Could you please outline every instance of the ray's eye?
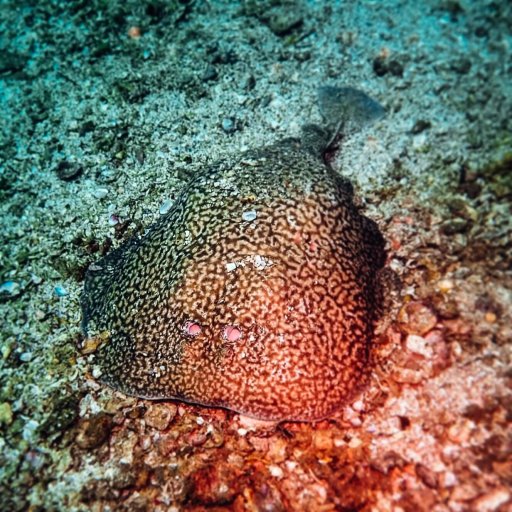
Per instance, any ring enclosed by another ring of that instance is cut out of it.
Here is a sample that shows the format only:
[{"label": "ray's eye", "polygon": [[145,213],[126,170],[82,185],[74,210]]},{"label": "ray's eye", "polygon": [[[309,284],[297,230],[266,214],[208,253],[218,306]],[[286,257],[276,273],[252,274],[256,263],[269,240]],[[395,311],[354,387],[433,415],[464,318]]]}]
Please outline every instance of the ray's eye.
[{"label": "ray's eye", "polygon": [[241,330],[237,327],[232,325],[228,325],[224,328],[223,335],[224,337],[227,341],[234,342],[238,341],[241,338],[242,334]]},{"label": "ray's eye", "polygon": [[202,330],[202,328],[200,324],[194,321],[187,321],[184,326],[184,330],[185,334],[194,337],[200,334]]}]

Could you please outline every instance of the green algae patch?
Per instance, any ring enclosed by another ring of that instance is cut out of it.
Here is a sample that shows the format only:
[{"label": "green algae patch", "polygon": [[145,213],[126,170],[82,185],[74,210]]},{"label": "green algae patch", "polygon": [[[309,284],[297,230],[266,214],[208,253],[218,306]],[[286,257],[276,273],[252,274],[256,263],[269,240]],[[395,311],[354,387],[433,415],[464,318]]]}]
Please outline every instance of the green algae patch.
[{"label": "green algae patch", "polygon": [[4,402],[0,404],[0,425],[9,425],[11,424],[13,420],[13,416],[12,409],[10,403],[6,402]]}]

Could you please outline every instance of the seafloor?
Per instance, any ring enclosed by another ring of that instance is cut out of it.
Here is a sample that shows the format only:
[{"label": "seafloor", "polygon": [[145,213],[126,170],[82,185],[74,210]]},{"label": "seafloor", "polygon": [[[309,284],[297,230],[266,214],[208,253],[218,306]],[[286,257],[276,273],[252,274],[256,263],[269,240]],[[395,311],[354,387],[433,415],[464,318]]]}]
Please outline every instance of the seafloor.
[{"label": "seafloor", "polygon": [[[1,201],[0,296],[1,327],[0,390],[0,511],[203,511],[512,511],[511,271],[512,231],[512,3],[503,0],[347,1],[0,0],[0,193]],[[260,425],[231,412],[169,402],[156,403],[125,397],[97,383],[90,372],[88,356],[76,351],[80,338],[80,298],[86,267],[135,233],[139,233],[169,208],[183,184],[201,168],[220,157],[299,133],[301,123],[320,120],[315,101],[318,85],[354,85],[380,101],[388,112],[384,120],[343,142],[334,165],[354,182],[360,208],[378,223],[388,242],[388,266],[401,284],[387,288],[388,308],[376,332],[372,375],[363,393],[336,416],[321,422]]]}]

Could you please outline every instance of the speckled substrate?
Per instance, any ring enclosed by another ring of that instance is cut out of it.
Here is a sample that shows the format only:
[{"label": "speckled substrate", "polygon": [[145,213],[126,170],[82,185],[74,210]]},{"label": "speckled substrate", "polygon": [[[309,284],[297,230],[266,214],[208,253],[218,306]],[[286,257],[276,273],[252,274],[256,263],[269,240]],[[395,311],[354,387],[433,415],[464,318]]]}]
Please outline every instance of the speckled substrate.
[{"label": "speckled substrate", "polygon": [[[2,244],[0,248],[1,340],[0,393],[0,508],[7,510],[205,510],[362,510],[509,511],[512,503],[511,378],[511,177],[511,8],[506,2],[464,1],[330,3],[248,2],[150,2],[106,3],[95,1],[79,7],[78,2],[2,5],[0,75],[0,199]],[[88,358],[77,353],[83,273],[88,264],[132,234],[141,231],[168,208],[180,187],[202,166],[224,155],[297,134],[301,123],[319,120],[314,100],[318,84],[355,85],[379,100],[389,110],[385,120],[345,142],[333,163],[354,182],[364,213],[378,222],[389,243],[389,265],[402,280],[401,292],[393,295],[377,336],[373,377],[363,394],[331,420],[316,424],[258,425],[221,410],[129,399],[98,385],[88,373]]]}]

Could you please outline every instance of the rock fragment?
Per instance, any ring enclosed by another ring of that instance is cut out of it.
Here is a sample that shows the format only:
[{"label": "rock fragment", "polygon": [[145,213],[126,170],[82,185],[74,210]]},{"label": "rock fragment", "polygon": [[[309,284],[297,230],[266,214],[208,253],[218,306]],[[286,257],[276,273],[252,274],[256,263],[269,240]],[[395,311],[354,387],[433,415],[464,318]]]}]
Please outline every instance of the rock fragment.
[{"label": "rock fragment", "polygon": [[88,418],[85,418],[80,421],[78,426],[78,430],[75,441],[78,446],[83,449],[93,449],[102,445],[109,437],[113,424],[111,416],[103,413],[99,413]]},{"label": "rock fragment", "polygon": [[174,418],[177,412],[177,407],[173,404],[154,404],[149,407],[144,416],[145,421],[147,426],[154,428],[158,430],[164,430],[168,427],[170,423]]}]

